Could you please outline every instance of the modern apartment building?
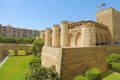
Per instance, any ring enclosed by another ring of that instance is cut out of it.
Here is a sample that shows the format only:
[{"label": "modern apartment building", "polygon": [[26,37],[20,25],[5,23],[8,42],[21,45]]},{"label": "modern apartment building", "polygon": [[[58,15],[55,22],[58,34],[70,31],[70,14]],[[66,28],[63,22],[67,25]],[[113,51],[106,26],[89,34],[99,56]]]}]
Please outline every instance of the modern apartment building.
[{"label": "modern apartment building", "polygon": [[2,26],[0,23],[0,35],[3,36],[8,36],[18,38],[29,38],[38,37],[40,35],[40,31],[38,30],[32,30],[28,29],[16,28],[9,25],[5,26]]}]

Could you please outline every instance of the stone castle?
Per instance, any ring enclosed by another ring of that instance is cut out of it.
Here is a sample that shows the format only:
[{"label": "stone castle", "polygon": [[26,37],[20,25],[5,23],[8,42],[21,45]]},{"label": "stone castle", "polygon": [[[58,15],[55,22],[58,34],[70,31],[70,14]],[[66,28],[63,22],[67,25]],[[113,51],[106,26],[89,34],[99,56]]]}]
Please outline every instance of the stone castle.
[{"label": "stone castle", "polygon": [[60,74],[61,80],[72,80],[72,78],[76,75],[80,74],[84,74],[87,69],[89,69],[94,66],[98,67],[103,72],[107,70],[107,66],[105,61],[106,56],[107,56],[113,52],[118,52],[120,53],[119,49],[120,46],[114,44],[119,44],[120,42],[120,12],[117,11],[113,8],[110,8],[96,12],[96,22],[94,21],[88,20],[90,21],[82,21],[74,22],[62,21],[60,25],[55,25],[54,24],[52,29],[48,28],[47,27],[45,31],[41,31],[40,38],[41,38],[45,41],[45,45],[42,50],[42,65],[47,67],[51,65],[55,65],[56,67],[57,72]]}]

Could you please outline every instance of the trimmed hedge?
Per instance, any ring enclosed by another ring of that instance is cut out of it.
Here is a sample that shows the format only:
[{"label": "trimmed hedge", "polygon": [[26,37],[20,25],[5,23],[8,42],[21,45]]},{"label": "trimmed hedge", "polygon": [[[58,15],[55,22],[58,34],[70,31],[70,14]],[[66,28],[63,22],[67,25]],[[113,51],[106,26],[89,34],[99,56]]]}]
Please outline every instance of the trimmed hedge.
[{"label": "trimmed hedge", "polygon": [[93,68],[87,71],[86,74],[85,74],[88,80],[102,80],[101,73],[101,72],[97,67],[93,67]]},{"label": "trimmed hedge", "polygon": [[[111,54],[111,55],[107,57],[106,62],[107,60],[107,64],[109,68],[116,71],[117,70],[119,71],[119,69],[117,67],[119,66],[120,60],[120,54],[118,54],[114,53],[116,54]],[[117,68],[117,69],[116,69],[116,68]]]},{"label": "trimmed hedge", "polygon": [[73,80],[89,80],[85,77],[80,75],[78,77],[77,75],[74,79],[73,77]]},{"label": "trimmed hedge", "polygon": [[115,71],[120,72],[120,63],[114,62],[112,65],[112,69]]}]

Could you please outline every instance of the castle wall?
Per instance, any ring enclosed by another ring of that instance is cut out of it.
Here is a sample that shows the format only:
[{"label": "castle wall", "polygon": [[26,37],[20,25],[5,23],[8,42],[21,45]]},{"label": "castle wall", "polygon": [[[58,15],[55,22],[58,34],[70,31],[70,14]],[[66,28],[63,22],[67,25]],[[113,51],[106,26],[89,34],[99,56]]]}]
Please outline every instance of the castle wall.
[{"label": "castle wall", "polygon": [[95,32],[95,28],[93,24],[91,23],[88,23],[84,24],[84,25],[81,29],[81,40],[80,44],[82,44],[79,46],[83,47],[87,47],[94,46],[96,45],[96,39]]},{"label": "castle wall", "polygon": [[60,29],[59,25],[53,25],[52,40],[52,46],[55,47],[60,47]]},{"label": "castle wall", "polygon": [[45,42],[45,31],[43,30],[41,31],[40,32],[40,38],[44,40]]},{"label": "castle wall", "polygon": [[51,37],[52,30],[50,28],[46,28],[45,33],[45,46],[51,46],[52,44],[52,35]]},{"label": "castle wall", "polygon": [[62,21],[60,27],[61,25],[61,32],[60,43],[61,47],[64,47],[69,46],[68,35],[69,35],[68,22],[69,21]]},{"label": "castle wall", "polygon": [[61,66],[62,64],[61,69],[61,76],[62,80],[72,80],[73,78],[74,77],[80,74],[82,75],[86,74],[84,73],[91,68],[96,66],[97,67],[103,72],[107,70],[107,66],[105,60],[106,60],[105,58],[105,54],[102,49],[101,47],[86,47],[82,48],[63,48],[62,51],[63,52],[62,55],[63,53],[62,57],[62,61]]},{"label": "castle wall", "polygon": [[61,65],[62,53],[62,49],[61,48],[49,47],[44,46],[42,50],[41,58],[42,60],[42,65],[46,67],[50,67],[51,65],[55,65],[56,66],[56,70],[60,75],[61,69]]},{"label": "castle wall", "polygon": [[106,9],[102,11],[98,11],[96,14],[96,22],[100,23],[104,25],[107,25],[109,28],[112,35],[113,37],[113,29],[112,16],[112,9],[110,8],[108,9]]},{"label": "castle wall", "polygon": [[104,51],[106,54],[105,53],[106,57],[114,53],[116,53],[120,54],[120,45],[105,45],[103,46],[102,46]]},{"label": "castle wall", "polygon": [[3,57],[2,48],[0,45],[0,58]]},{"label": "castle wall", "polygon": [[120,32],[120,12],[119,12],[114,9],[113,8],[112,14],[113,18],[112,19],[113,23],[112,21],[113,25],[113,31],[115,42],[119,42],[120,44],[120,34],[119,36]]},{"label": "castle wall", "polygon": [[57,72],[59,73],[62,79],[63,80],[72,80],[73,77],[79,74],[83,74],[87,71],[86,70],[90,69],[90,68],[95,66],[99,68],[103,72],[107,70],[107,68],[105,60],[106,60],[105,56],[105,52],[104,52],[102,47],[88,47],[80,48],[82,47],[70,48],[61,48],[45,47],[44,45],[43,49],[41,59],[42,57],[42,65],[48,67],[51,65],[55,65],[56,67]]},{"label": "castle wall", "polygon": [[96,42],[98,44],[110,44],[112,42],[112,38],[110,33],[108,29],[102,29],[99,27],[97,27],[97,24],[95,28]]}]

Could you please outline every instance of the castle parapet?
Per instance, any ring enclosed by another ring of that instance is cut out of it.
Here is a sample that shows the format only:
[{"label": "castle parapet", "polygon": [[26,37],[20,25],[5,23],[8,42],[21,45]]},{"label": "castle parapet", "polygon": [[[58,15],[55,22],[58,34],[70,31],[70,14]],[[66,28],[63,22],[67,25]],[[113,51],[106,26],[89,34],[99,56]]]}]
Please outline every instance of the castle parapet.
[{"label": "castle parapet", "polygon": [[95,32],[95,28],[93,23],[84,23],[83,25],[81,37],[81,41],[80,44],[81,42],[81,47],[85,47],[94,46],[96,45],[96,39]]},{"label": "castle parapet", "polygon": [[45,46],[49,46],[47,47],[51,46],[51,38],[52,40],[51,35],[52,32],[51,28],[46,28],[45,33]]},{"label": "castle parapet", "polygon": [[55,47],[60,47],[60,26],[55,24],[54,26],[53,24],[53,28],[52,39],[52,46]]},{"label": "castle parapet", "polygon": [[61,38],[60,36],[61,40],[60,39],[61,44],[60,42],[61,47],[64,47],[69,45],[68,38],[69,29],[68,26],[68,21],[61,21],[61,26],[60,24],[61,30]]},{"label": "castle parapet", "polygon": [[45,42],[45,32],[46,31],[42,30],[40,32],[40,38],[44,40]]}]

